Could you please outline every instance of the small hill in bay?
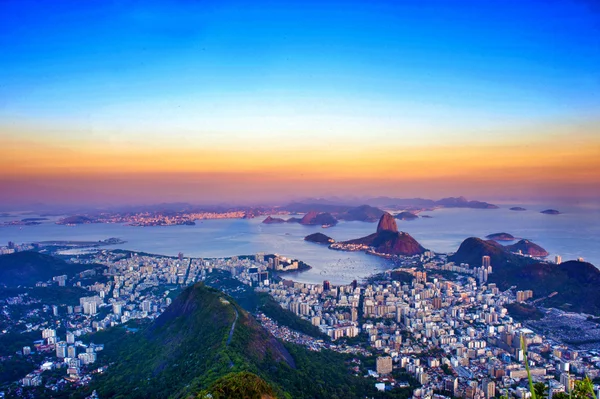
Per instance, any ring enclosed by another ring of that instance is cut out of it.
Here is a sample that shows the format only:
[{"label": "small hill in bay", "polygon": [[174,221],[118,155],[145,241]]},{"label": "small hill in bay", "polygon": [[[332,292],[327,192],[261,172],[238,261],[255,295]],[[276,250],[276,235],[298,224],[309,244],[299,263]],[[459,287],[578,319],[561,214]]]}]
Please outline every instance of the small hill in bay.
[{"label": "small hill in bay", "polygon": [[269,216],[263,220],[262,223],[267,224],[275,224],[284,223],[287,221],[281,218],[274,218],[271,216]]},{"label": "small hill in bay", "polygon": [[322,244],[330,244],[335,242],[336,241],[332,238],[322,233],[318,232],[309,235],[304,238],[305,241]]},{"label": "small hill in bay", "polygon": [[547,209],[542,211],[539,213],[550,215],[557,215],[561,213],[557,210],[553,209]]},{"label": "small hill in bay", "polygon": [[517,206],[518,207],[513,207],[509,208],[509,210],[514,211],[526,211],[526,208],[521,207]]}]

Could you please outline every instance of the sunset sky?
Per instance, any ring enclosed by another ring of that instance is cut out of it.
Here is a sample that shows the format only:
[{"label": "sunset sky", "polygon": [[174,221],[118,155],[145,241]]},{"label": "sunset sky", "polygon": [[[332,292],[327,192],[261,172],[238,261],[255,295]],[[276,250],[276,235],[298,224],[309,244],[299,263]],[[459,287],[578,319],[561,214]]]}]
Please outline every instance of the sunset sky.
[{"label": "sunset sky", "polygon": [[308,196],[353,195],[439,198],[460,195],[486,200],[523,200],[557,198],[600,202],[600,6],[592,0],[496,1],[236,1],[47,1],[7,0],[0,2],[0,205],[32,202],[105,204],[186,201],[195,203],[276,201]]}]

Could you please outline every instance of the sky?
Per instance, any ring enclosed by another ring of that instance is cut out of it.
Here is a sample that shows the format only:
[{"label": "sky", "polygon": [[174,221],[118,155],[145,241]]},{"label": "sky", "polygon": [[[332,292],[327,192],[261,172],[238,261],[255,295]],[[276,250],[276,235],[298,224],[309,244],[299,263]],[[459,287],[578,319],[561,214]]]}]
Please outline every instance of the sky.
[{"label": "sky", "polygon": [[108,204],[186,201],[194,203],[273,202],[308,196],[388,196],[437,198],[462,195],[477,199],[525,201],[535,199],[600,202],[600,7],[594,0],[484,1],[237,1],[156,1],[112,0],[62,1],[1,0],[0,9],[0,204],[30,203]]}]

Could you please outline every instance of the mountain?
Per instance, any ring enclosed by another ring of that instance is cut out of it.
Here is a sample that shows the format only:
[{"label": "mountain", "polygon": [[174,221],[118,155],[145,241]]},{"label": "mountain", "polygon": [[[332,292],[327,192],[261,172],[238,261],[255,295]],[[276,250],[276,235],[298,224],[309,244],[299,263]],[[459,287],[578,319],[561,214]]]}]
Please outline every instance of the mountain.
[{"label": "mountain", "polygon": [[473,267],[478,267],[482,265],[482,256],[489,256],[495,274],[497,268],[501,268],[507,265],[513,264],[518,265],[522,265],[531,261],[526,258],[511,253],[506,250],[504,246],[492,240],[484,240],[475,237],[471,237],[464,240],[455,254],[450,256],[449,260],[457,264],[466,263]]},{"label": "mountain", "polygon": [[398,232],[398,230],[396,222],[394,218],[391,214],[387,213],[386,213],[381,216],[381,217],[378,223],[377,229],[376,232],[379,233],[383,231]]},{"label": "mountain", "polygon": [[468,201],[465,197],[452,197],[444,198],[435,202],[436,205],[442,206],[448,208],[465,208],[488,209],[498,209],[498,206],[486,202],[478,201]]},{"label": "mountain", "polygon": [[345,212],[338,215],[337,218],[341,220],[353,221],[374,222],[378,220],[385,212],[379,208],[373,207],[369,205],[362,205],[357,207],[349,209]]},{"label": "mountain", "polygon": [[489,281],[497,284],[500,289],[505,290],[515,285],[518,290],[533,290],[534,298],[542,298],[557,293],[542,301],[543,306],[557,307],[572,311],[600,314],[600,292],[597,288],[600,283],[600,270],[590,263],[575,261],[568,261],[557,265],[553,263],[545,263],[535,259],[514,254],[501,245],[491,240],[486,241],[474,237],[465,239],[455,254],[449,257],[450,261],[457,263],[467,263],[474,267],[480,266],[484,255],[490,256],[493,273],[489,276]]},{"label": "mountain", "polygon": [[371,247],[379,254],[390,255],[399,255],[410,256],[420,254],[426,251],[414,238],[407,233],[398,231],[396,222],[393,216],[388,213],[384,213],[381,217],[377,227],[377,232],[368,236],[343,242],[343,244],[359,244]]},{"label": "mountain", "polygon": [[557,210],[553,209],[547,209],[542,211],[539,213],[550,215],[557,215],[561,213]]},{"label": "mountain", "polygon": [[354,398],[373,397],[376,391],[371,382],[351,374],[346,363],[348,356],[325,350],[314,352],[293,344],[284,344],[276,339],[230,297],[199,282],[185,289],[155,321],[133,333],[122,327],[117,327],[96,333],[90,337],[94,342],[106,344],[100,361],[109,365],[108,370],[94,379],[88,390],[96,390],[100,397],[155,398],[181,398],[206,397],[209,393],[214,398],[246,397],[251,398],[323,398],[327,397]]},{"label": "mountain", "polygon": [[220,377],[232,372],[238,372],[267,361],[275,367],[284,366],[288,371],[295,368],[294,360],[284,346],[258,324],[256,320],[247,313],[229,297],[219,291],[198,283],[185,289],[155,321],[133,337],[127,337],[114,354],[119,357],[107,375],[98,379],[98,392],[101,397],[112,397],[125,394],[133,398],[165,398],[175,396],[185,397],[189,394],[206,388]]},{"label": "mountain", "polygon": [[328,244],[333,243],[336,241],[334,239],[322,233],[318,232],[309,235],[304,238],[305,242],[306,241],[322,244]]},{"label": "mountain", "polygon": [[419,218],[419,216],[411,212],[404,211],[406,212],[402,212],[396,215],[395,216],[396,219],[407,221],[411,221]]},{"label": "mountain", "polygon": [[514,241],[516,238],[512,235],[508,233],[502,232],[500,233],[494,233],[486,236],[486,238],[491,240],[498,241]]},{"label": "mountain", "polygon": [[532,289],[534,294],[534,298],[544,298],[555,292],[556,294],[541,301],[542,306],[556,307],[575,312],[585,312],[600,315],[600,292],[597,288],[600,283],[600,271],[591,263],[575,261],[568,261],[560,264],[538,262],[523,266],[513,265],[495,270],[490,276],[490,280],[497,283],[501,289],[506,289],[512,286],[516,286],[520,290]]},{"label": "mountain", "polygon": [[270,216],[269,216],[263,220],[262,223],[267,224],[273,224],[284,223],[287,221],[281,218],[274,218]]},{"label": "mountain", "polygon": [[34,286],[37,282],[51,280],[53,276],[64,275],[71,277],[75,274],[93,267],[89,265],[71,264],[55,257],[31,251],[23,251],[5,255],[0,255],[0,285],[13,286]]},{"label": "mountain", "polygon": [[315,211],[310,211],[301,219],[299,223],[305,225],[334,225],[339,222],[329,213],[325,212],[319,213]]},{"label": "mountain", "polygon": [[537,257],[546,257],[549,253],[545,249],[538,245],[528,240],[524,239],[514,244],[504,247],[511,252],[517,253],[520,251],[522,254]]}]

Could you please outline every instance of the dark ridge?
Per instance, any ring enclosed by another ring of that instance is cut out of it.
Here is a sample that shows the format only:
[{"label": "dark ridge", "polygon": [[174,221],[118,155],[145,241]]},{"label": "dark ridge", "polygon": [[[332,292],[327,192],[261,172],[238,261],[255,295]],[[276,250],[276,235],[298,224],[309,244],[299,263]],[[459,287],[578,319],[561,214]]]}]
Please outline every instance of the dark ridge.
[{"label": "dark ridge", "polygon": [[310,211],[300,220],[300,224],[307,225],[335,225],[339,222],[329,213],[325,212],[319,213],[315,211]]},{"label": "dark ridge", "polygon": [[497,233],[491,234],[486,236],[487,239],[498,241],[514,241],[516,238],[512,235],[508,233],[502,232],[501,233]]},{"label": "dark ridge", "polygon": [[52,277],[65,274],[70,277],[79,272],[93,268],[95,265],[70,264],[58,258],[32,251],[23,251],[5,255],[0,255],[0,285],[13,286],[34,286],[37,282],[50,280]]},{"label": "dark ridge", "polygon": [[335,242],[336,241],[332,238],[322,233],[319,232],[308,235],[303,239],[306,241],[322,244],[330,244]]},{"label": "dark ridge", "polygon": [[405,211],[395,215],[395,218],[401,220],[407,221],[411,221],[419,218],[419,216],[411,212],[409,212]]},{"label": "dark ridge", "polygon": [[549,253],[545,249],[538,245],[528,240],[523,239],[516,243],[515,244],[504,247],[511,252],[517,253],[520,251],[522,254],[537,257],[546,257]]},{"label": "dark ridge", "polygon": [[363,205],[353,208],[352,208],[345,212],[340,214],[337,216],[339,220],[355,221],[374,222],[380,219],[380,218],[384,213],[384,211],[378,208],[367,205]]},{"label": "dark ridge", "polygon": [[268,216],[268,217],[264,219],[262,223],[267,224],[276,224],[283,223],[287,222],[283,219],[281,218],[274,218],[270,216]]},{"label": "dark ridge", "polygon": [[557,215],[561,213],[557,210],[553,209],[547,209],[542,211],[539,213],[550,215]]}]

